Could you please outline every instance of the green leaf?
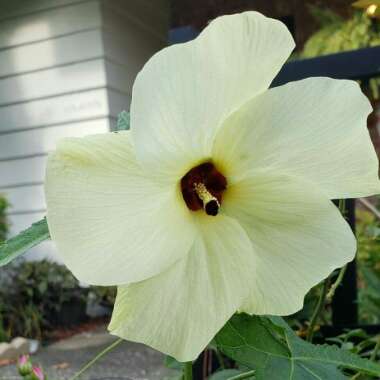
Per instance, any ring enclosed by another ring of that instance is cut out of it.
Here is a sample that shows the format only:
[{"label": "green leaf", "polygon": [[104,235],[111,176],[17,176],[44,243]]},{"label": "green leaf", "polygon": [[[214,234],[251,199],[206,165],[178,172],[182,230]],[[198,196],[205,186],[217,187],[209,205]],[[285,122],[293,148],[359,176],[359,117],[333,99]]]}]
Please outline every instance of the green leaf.
[{"label": "green leaf", "polygon": [[45,218],[35,223],[30,227],[16,236],[0,244],[0,266],[4,266],[19,256],[27,252],[29,249],[50,238],[50,236],[47,223]]},{"label": "green leaf", "polygon": [[165,358],[165,362],[164,362],[166,367],[172,369],[181,370],[181,372],[184,366],[184,363],[179,362],[171,356],[167,355]]},{"label": "green leaf", "polygon": [[116,126],[117,131],[128,130],[130,126],[130,116],[129,112],[125,111],[121,111],[123,112],[119,113],[117,123],[117,128]]},{"label": "green leaf", "polygon": [[283,319],[276,317],[267,318],[240,314],[233,317],[217,335],[216,340],[219,349],[226,355],[239,363],[256,370],[256,380],[321,380],[342,380],[347,378],[338,368],[350,369],[374,376],[380,376],[380,365],[334,346],[326,345],[320,346],[311,344],[299,338]]}]

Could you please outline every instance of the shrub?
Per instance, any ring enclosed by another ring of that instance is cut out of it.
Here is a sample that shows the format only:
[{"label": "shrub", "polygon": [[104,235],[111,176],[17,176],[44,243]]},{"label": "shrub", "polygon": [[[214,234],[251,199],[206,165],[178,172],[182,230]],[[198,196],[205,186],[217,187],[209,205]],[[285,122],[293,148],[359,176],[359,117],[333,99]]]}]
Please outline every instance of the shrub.
[{"label": "shrub", "polygon": [[1,269],[0,304],[0,322],[1,320],[7,339],[19,335],[39,339],[43,338],[43,334],[59,324],[60,318],[64,305],[73,304],[81,302],[85,305],[88,289],[80,287],[78,282],[66,268],[60,265],[46,261],[32,262],[22,261]]},{"label": "shrub", "polygon": [[358,210],[356,227],[357,231],[358,245],[359,294],[359,304],[360,318],[362,323],[380,323],[380,233],[380,223],[371,212],[363,210]]},{"label": "shrub", "polygon": [[[362,9],[354,11],[351,17],[346,20],[327,8],[309,5],[309,9],[316,22],[320,25],[320,29],[311,36],[306,42],[302,51],[299,55],[300,58],[309,58],[363,48],[378,46],[380,45],[380,36],[379,32],[380,20],[368,17]],[[379,99],[380,95],[380,82],[379,78],[372,78],[369,83],[373,99]]]},{"label": "shrub", "polygon": [[24,336],[29,338],[42,339],[49,337],[50,331],[59,326],[81,323],[86,315],[86,306],[90,294],[92,304],[99,304],[112,310],[115,297],[115,288],[107,287],[93,287],[87,288],[81,287],[77,279],[67,270],[65,266],[47,261],[30,262],[22,260],[0,269],[0,341],[6,341],[16,336]]},{"label": "shrub", "polygon": [[5,198],[0,195],[0,242],[4,240],[5,240],[8,230],[8,225],[6,219],[6,210],[8,206],[8,203]]},{"label": "shrub", "polygon": [[[0,195],[0,244],[4,239],[5,241],[8,230],[8,225],[6,219],[6,210],[8,206],[8,204],[5,198]],[[2,307],[2,304],[0,300],[0,342],[4,341],[6,338],[6,333],[4,329],[1,311]]]}]

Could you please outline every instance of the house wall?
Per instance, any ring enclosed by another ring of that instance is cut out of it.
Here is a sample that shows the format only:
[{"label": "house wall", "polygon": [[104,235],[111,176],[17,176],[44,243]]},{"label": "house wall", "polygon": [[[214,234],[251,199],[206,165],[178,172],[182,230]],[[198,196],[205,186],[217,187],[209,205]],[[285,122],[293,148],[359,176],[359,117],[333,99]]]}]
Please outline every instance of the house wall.
[{"label": "house wall", "polygon": [[[45,201],[43,191],[44,172],[48,153],[54,149],[57,141],[64,137],[106,132],[114,128],[117,115],[121,110],[129,108],[133,80],[145,61],[155,52],[166,44],[167,36],[168,0],[158,0],[154,2],[146,0],[32,0],[0,0],[0,193],[4,194],[11,203],[9,218],[11,225],[10,236],[14,235],[45,215]],[[53,250],[49,242],[32,251],[32,257],[50,255]]]}]

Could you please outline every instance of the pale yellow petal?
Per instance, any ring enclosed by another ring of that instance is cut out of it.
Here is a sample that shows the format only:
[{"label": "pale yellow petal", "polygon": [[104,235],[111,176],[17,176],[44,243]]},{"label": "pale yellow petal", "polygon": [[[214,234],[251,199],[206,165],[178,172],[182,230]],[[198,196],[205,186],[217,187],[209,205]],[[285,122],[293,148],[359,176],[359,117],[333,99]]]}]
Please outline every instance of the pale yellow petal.
[{"label": "pale yellow petal", "polygon": [[380,183],[378,177],[378,160],[367,129],[367,117],[372,109],[368,100],[362,93],[356,82],[326,78],[311,78],[272,89],[250,101],[230,118],[219,132],[214,149],[214,157],[223,167],[230,182],[248,175],[251,170],[268,169],[289,173],[312,182],[331,199],[368,196],[380,192]]},{"label": "pale yellow petal", "polygon": [[236,221],[220,215],[216,217],[200,217],[200,235],[188,256],[167,271],[155,277],[142,282],[119,288],[110,328],[111,333],[132,341],[142,342],[183,362],[195,359],[238,308],[249,293],[246,280],[253,276],[254,258],[248,237]]},{"label": "pale yellow petal", "polygon": [[89,284],[106,285],[124,284],[145,279],[161,272],[187,254],[194,240],[194,229],[190,214],[183,201],[178,186],[174,186],[151,176],[143,171],[136,161],[129,132],[123,132],[68,139],[60,143],[56,152],[49,157],[46,180],[47,217],[50,233],[64,262],[79,279]]},{"label": "pale yellow petal", "polygon": [[134,85],[131,108],[131,128],[139,160],[150,167],[177,176],[183,175],[193,164],[210,157],[214,137],[223,120],[232,112],[254,96],[266,90],[294,48],[294,42],[285,25],[276,20],[267,18],[256,12],[248,12],[240,14],[220,17],[210,23],[195,41],[174,45],[162,50],[151,58],[138,75]]},{"label": "pale yellow petal", "polygon": [[312,184],[288,176],[265,173],[258,174],[236,183],[228,189],[222,206],[225,213],[239,221],[251,240],[256,258],[255,274],[247,283],[251,288],[251,294],[240,310],[255,314],[287,315],[295,312],[302,308],[304,297],[309,289],[325,278],[335,269],[342,266],[353,259],[356,251],[356,242],[352,231],[335,206]]}]

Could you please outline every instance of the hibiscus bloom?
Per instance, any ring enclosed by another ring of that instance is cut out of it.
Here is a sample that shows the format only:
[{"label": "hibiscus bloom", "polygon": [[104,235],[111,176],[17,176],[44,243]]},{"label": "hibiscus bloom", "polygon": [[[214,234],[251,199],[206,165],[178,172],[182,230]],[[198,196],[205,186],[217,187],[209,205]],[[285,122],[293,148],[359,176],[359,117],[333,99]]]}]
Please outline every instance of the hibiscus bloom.
[{"label": "hibiscus bloom", "polygon": [[49,229],[66,265],[81,281],[97,285],[118,285],[118,293],[110,328],[112,333],[129,340],[143,342],[182,361],[194,360],[219,330],[236,311],[258,314],[288,315],[302,308],[304,294],[332,272],[354,258],[356,242],[351,230],[330,199],[367,196],[379,192],[378,162],[366,128],[366,119],[372,108],[356,82],[323,78],[312,78],[269,89],[270,84],[294,48],[294,41],[283,23],[254,12],[216,18],[194,41],[169,47],[154,55],[137,76],[133,89],[130,131],[63,140],[49,159],[46,183]]}]

